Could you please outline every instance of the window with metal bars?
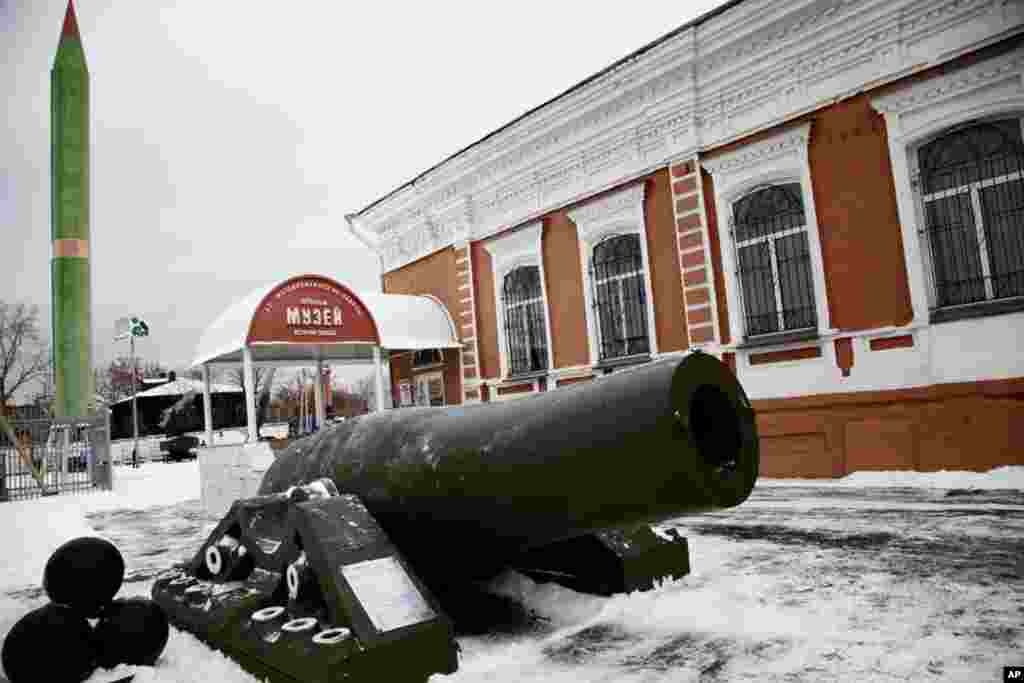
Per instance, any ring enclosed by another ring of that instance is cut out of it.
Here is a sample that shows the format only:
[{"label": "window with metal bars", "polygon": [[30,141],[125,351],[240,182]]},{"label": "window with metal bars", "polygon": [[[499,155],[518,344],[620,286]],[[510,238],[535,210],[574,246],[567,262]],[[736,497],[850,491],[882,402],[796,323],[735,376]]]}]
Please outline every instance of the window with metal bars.
[{"label": "window with metal bars", "polygon": [[511,271],[504,278],[502,293],[506,345],[508,350],[508,364],[510,376],[546,370],[548,366],[548,356],[544,306],[540,278],[540,272],[538,266],[522,266]]},{"label": "window with metal bars", "polygon": [[646,311],[646,292],[640,238],[636,233],[611,237],[600,242],[594,247],[591,263],[591,274],[594,291],[593,302],[598,329],[598,341],[601,360],[616,358],[650,352]]},{"label": "window with metal bars", "polygon": [[923,235],[927,244],[934,306],[938,308],[1024,296],[1024,148],[1020,118],[962,125],[918,149],[919,180],[915,183],[924,216]]},{"label": "window with metal bars", "polygon": [[732,234],[737,256],[738,277],[745,319],[745,331],[747,337],[816,328],[816,310],[804,204],[799,182],[759,187],[733,203]]}]

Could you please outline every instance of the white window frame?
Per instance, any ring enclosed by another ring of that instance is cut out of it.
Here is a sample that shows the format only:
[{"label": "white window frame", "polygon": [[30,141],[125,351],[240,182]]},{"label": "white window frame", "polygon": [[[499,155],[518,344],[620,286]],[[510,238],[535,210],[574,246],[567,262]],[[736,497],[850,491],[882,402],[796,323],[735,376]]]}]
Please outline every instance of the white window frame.
[{"label": "white window frame", "polygon": [[930,311],[934,308],[935,296],[930,274],[931,269],[923,209],[914,187],[918,180],[917,152],[921,147],[952,128],[968,121],[1021,116],[1024,111],[1024,73],[1021,68],[1024,58],[1024,47],[950,73],[916,82],[898,90],[871,99],[871,106],[884,115],[904,252],[913,309],[913,327],[922,327],[929,324]]},{"label": "white window frame", "polygon": [[[547,318],[545,302],[542,285],[538,296],[525,300],[516,302],[511,304],[503,300],[503,296],[499,297],[502,299],[502,315],[506,317],[509,309],[524,308],[540,303],[543,319],[545,323],[545,334],[547,334]],[[504,294],[505,280],[507,277],[518,270],[525,268],[536,268],[538,271],[538,278],[543,279],[539,266],[528,264],[522,264],[514,267],[506,272],[501,281],[502,296]],[[550,354],[548,354],[548,367],[535,371],[529,371],[520,374],[529,374],[533,372],[550,372]],[[508,353],[508,359],[511,360],[511,340],[506,339],[506,349]],[[546,341],[545,348],[550,347],[550,336]],[[526,325],[529,326],[529,316],[527,313],[526,320]],[[528,355],[530,349],[526,349]]]},{"label": "white window frame", "polygon": [[485,242],[483,246],[492,258],[492,271],[494,275],[494,293],[500,364],[500,378],[502,382],[509,378],[509,348],[505,330],[505,314],[502,297],[505,276],[521,266],[536,266],[539,270],[545,333],[547,337],[548,372],[553,371],[553,346],[550,325],[550,311],[543,264],[542,245],[543,221],[534,221],[520,228]]},{"label": "white window frame", "polygon": [[658,352],[653,291],[647,241],[647,232],[644,209],[645,183],[641,182],[585,204],[567,212],[577,229],[580,251],[580,263],[582,271],[590,364],[595,365],[600,362],[598,322],[594,313],[594,284],[591,272],[591,267],[594,248],[607,238],[628,234],[635,234],[639,236],[644,277],[647,331],[649,342],[650,354],[653,358]]},{"label": "white window frame", "polygon": [[[615,282],[617,285],[617,290],[620,302],[624,300],[623,281],[628,278],[633,278],[639,275],[644,275],[643,264],[641,263],[640,269],[607,277],[594,282],[594,289],[603,284]],[[623,335],[623,339],[629,337],[626,316],[625,306],[622,306],[619,322]],[[612,235],[606,236],[596,243],[591,251],[591,256],[596,248],[602,244],[612,239],[630,234],[632,233],[617,233]],[[598,318],[595,323],[600,324],[600,320]],[[650,349],[650,338],[647,345]],[[644,251],[641,245],[641,253]],[[641,241],[644,236],[640,236]],[[645,279],[645,287],[647,287]]]},{"label": "white window frame", "polygon": [[817,326],[817,333],[822,336],[836,332],[829,325],[830,318],[818,220],[815,205],[808,154],[810,122],[776,133],[755,143],[745,145],[700,164],[712,174],[719,225],[719,233],[731,342],[722,348],[729,349],[770,335],[759,335],[747,339],[740,282],[738,276],[737,247],[732,236],[731,224],[734,202],[761,186],[796,182],[800,185],[805,214],[805,227],[811,264]]},{"label": "white window frame", "polygon": [[[951,305],[942,308],[954,308],[959,305],[972,305],[995,301],[989,259],[989,249],[985,232],[985,221],[980,194],[981,188],[1022,179],[1021,171],[981,180],[925,195],[921,190],[921,175],[919,153],[921,148],[957,128],[957,123],[928,138],[914,144],[910,147],[908,161],[911,165],[911,187],[914,195],[915,213],[921,227],[917,237],[921,243],[922,257],[927,285],[929,310],[938,309],[938,285],[935,281],[929,241],[926,205],[930,202],[965,193],[970,193],[972,215],[977,239],[982,277],[984,281],[985,300]],[[982,123],[992,120],[1004,120],[1016,118],[1024,139],[1024,116],[1015,111],[1006,115],[971,120],[971,123]]]},{"label": "white window frame", "polygon": [[[804,223],[800,226],[772,233],[762,236],[742,240],[735,243],[735,252],[738,258],[739,249],[764,242],[768,244],[773,283],[773,296],[776,307],[776,315],[779,327],[779,333],[795,332],[800,330],[786,330],[784,323],[784,309],[775,243],[780,238],[807,232],[806,206],[804,212]],[[730,205],[730,222],[732,215],[732,209],[736,202],[766,187],[764,184],[750,189],[747,193],[735,198]],[[740,295],[742,300],[742,284],[737,282]],[[726,226],[731,232],[732,224],[731,222]],[[779,182],[771,185],[793,184]],[[762,337],[777,333],[765,333]]]}]

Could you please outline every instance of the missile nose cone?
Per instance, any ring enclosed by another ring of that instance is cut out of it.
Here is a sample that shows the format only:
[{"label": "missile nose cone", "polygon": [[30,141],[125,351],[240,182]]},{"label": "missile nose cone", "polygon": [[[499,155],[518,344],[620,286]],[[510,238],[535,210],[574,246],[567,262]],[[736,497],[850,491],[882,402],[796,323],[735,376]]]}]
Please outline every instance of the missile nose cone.
[{"label": "missile nose cone", "polygon": [[66,36],[70,37],[79,38],[80,36],[75,12],[73,4],[73,0],[69,0],[62,30],[62,37]]}]

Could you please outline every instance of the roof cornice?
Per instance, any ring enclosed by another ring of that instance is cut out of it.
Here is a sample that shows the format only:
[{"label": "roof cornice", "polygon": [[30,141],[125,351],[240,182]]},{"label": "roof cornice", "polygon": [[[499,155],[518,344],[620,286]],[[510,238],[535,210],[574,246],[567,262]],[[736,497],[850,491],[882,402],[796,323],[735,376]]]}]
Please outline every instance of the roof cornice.
[{"label": "roof cornice", "polygon": [[856,93],[866,91],[1021,31],[1024,14],[1020,3],[986,0],[743,0],[699,24],[673,32],[633,57],[620,62],[457,154],[357,214],[362,229],[375,240],[385,273],[463,239],[482,239],[661,168],[672,161],[740,139]]}]

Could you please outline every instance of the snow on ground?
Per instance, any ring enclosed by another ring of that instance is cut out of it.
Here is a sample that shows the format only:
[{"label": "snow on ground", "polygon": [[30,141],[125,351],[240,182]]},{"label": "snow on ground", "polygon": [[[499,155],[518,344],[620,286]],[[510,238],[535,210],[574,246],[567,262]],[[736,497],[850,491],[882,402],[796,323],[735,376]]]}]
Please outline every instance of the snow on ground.
[{"label": "snow on ground", "polygon": [[866,471],[856,472],[842,478],[834,479],[760,479],[757,485],[761,487],[776,486],[811,486],[827,488],[904,487],[942,489],[1024,489],[1024,467],[1016,466],[1004,466],[985,472],[946,471],[928,472],[900,471]]},{"label": "snow on ground", "polygon": [[[538,616],[535,622],[516,631],[461,638],[460,671],[450,677],[434,676],[432,683],[547,681],[653,683],[748,680],[794,681],[1000,680],[1002,666],[1024,661],[1024,467],[1008,467],[985,473],[859,473],[841,480],[761,480],[748,502],[733,510],[667,522],[689,538],[692,574],[664,582],[651,591],[607,598],[585,595],[508,572],[490,584],[493,592],[519,600]],[[217,522],[202,515],[196,462],[115,468],[115,490],[0,504],[0,542],[9,549],[0,565],[0,639],[26,611],[47,602],[40,585],[44,563],[56,546],[79,535],[95,534],[113,540],[125,556],[127,572],[121,595],[148,595],[155,573],[191,555]],[[157,666],[96,671],[89,683],[103,683],[133,672],[138,683],[254,683],[256,679],[188,634],[175,629]]]},{"label": "snow on ground", "polygon": [[126,466],[114,467],[114,491],[96,491],[74,495],[62,495],[0,504],[0,540],[6,548],[17,550],[7,554],[0,566],[0,591],[9,587],[40,583],[45,563],[56,547],[68,540],[83,535],[105,535],[95,531],[95,526],[87,517],[103,511],[122,509],[138,509],[172,505],[198,497],[198,464],[192,460],[171,466],[163,463],[145,463],[134,469]]}]

